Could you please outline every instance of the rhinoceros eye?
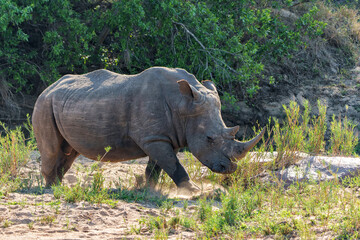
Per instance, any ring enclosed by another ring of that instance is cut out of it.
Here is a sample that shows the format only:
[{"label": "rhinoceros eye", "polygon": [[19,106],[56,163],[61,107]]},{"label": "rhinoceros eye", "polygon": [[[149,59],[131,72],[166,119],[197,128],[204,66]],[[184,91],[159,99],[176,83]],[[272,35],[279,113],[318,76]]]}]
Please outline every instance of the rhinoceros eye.
[{"label": "rhinoceros eye", "polygon": [[209,136],[207,136],[207,140],[209,143],[213,143],[214,142],[214,138]]}]

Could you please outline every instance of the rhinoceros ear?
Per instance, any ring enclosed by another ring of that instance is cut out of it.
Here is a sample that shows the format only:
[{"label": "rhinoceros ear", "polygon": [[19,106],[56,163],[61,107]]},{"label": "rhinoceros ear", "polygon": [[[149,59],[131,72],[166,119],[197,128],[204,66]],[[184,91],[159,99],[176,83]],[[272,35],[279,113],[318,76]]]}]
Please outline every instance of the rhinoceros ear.
[{"label": "rhinoceros ear", "polygon": [[203,82],[202,80],[202,83],[207,89],[217,92],[216,86],[215,85],[212,81],[208,80],[204,80]]},{"label": "rhinoceros ear", "polygon": [[196,101],[200,99],[201,99],[201,93],[187,82],[186,80],[180,80],[176,82],[179,84],[179,89],[182,95],[183,95],[190,98],[195,100]]}]

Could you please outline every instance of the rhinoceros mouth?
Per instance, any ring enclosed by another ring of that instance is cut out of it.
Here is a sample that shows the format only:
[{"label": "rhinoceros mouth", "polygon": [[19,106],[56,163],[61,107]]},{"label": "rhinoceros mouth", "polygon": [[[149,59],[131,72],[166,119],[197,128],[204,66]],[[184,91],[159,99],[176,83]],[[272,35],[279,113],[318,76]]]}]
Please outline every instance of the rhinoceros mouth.
[{"label": "rhinoceros mouth", "polygon": [[237,164],[233,162],[229,161],[231,160],[229,158],[228,161],[222,161],[213,165],[214,166],[210,169],[214,172],[224,174],[230,174],[236,171],[237,167]]}]

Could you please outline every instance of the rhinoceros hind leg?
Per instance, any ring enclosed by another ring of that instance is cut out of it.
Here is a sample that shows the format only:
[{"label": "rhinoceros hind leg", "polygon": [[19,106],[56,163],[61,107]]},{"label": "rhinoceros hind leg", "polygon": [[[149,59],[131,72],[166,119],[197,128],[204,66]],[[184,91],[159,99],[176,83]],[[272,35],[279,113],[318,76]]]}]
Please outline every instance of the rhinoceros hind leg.
[{"label": "rhinoceros hind leg", "polygon": [[[77,152],[71,147],[65,143],[63,143],[56,156],[47,156],[43,154],[41,157],[42,165],[41,171],[43,176],[44,176],[46,183],[46,187],[50,187],[55,184],[57,184],[61,182],[64,175],[70,168],[77,156],[79,156],[79,153]],[[67,149],[64,152],[63,149]],[[64,148],[65,144],[67,146]]]},{"label": "rhinoceros hind leg", "polygon": [[145,171],[146,181],[151,187],[155,187],[157,183],[161,173],[161,169],[162,170],[160,166],[156,164],[156,162],[150,157],[149,156],[149,160]]},{"label": "rhinoceros hind leg", "polygon": [[42,95],[36,102],[32,118],[33,127],[39,151],[41,155],[41,172],[45,179],[47,188],[61,180],[63,176],[72,164],[75,158],[79,155],[67,142],[61,134],[56,123],[51,98],[47,98],[46,95]]},{"label": "rhinoceros hind leg", "polygon": [[57,172],[57,177],[59,181],[60,182],[61,182],[63,177],[65,174],[70,168],[74,161],[79,155],[79,153],[69,146],[69,147],[65,148],[68,150],[65,152],[63,152],[63,156],[61,160],[58,162],[60,163],[56,170]]}]

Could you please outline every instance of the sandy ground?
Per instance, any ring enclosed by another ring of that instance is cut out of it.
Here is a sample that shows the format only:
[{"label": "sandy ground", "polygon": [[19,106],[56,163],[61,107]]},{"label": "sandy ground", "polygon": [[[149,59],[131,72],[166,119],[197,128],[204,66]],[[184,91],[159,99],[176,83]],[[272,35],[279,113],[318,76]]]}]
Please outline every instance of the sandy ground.
[{"label": "sandy ground", "polygon": [[[73,203],[66,202],[63,197],[56,199],[51,189],[47,189],[40,194],[36,194],[39,188],[40,165],[38,160],[39,154],[35,151],[23,171],[24,177],[28,179],[27,186],[29,190],[9,193],[0,198],[0,240],[15,239],[103,239],[154,239],[156,233],[147,226],[148,218],[159,217],[169,222],[170,218],[179,214],[184,215],[188,218],[196,217],[198,206],[198,202],[187,197],[177,195],[175,184],[162,184],[160,189],[148,190],[147,196],[170,199],[171,206],[167,208],[156,206],[156,201],[146,200],[148,201],[129,202],[118,200],[108,204],[93,204],[85,201]],[[143,188],[145,170],[148,158],[141,159],[119,163],[98,163],[105,179],[105,189],[116,189],[119,185],[131,188],[135,191]],[[63,183],[68,186],[74,186],[79,181],[83,184],[91,183],[93,173],[91,168],[96,162],[80,156],[65,176]],[[168,239],[197,239],[202,232],[198,228],[195,232],[176,224],[176,228],[171,228],[168,234]],[[213,195],[225,190],[208,183],[196,182],[203,189],[203,195]],[[332,233],[319,229],[316,239],[333,239]],[[192,178],[199,175],[201,180],[204,173],[206,175],[205,167],[200,167]],[[180,152],[178,156],[181,161],[192,157]],[[219,202],[213,201],[213,209],[219,207]],[[272,239],[272,235],[260,239]],[[194,165],[188,165],[187,170]],[[186,201],[187,209],[183,207]]]},{"label": "sandy ground", "polygon": [[[134,229],[139,229],[140,224],[138,220],[152,216],[157,216],[161,215],[169,218],[175,210],[183,207],[183,200],[174,201],[174,207],[170,212],[166,212],[151,202],[139,203],[130,203],[120,200],[114,206],[106,204],[93,204],[86,202],[68,203],[61,199],[59,200],[55,198],[51,189],[47,189],[43,194],[33,194],[28,191],[24,193],[18,192],[8,194],[0,199],[0,239],[150,239],[154,237],[153,233],[143,225],[139,233],[135,233]],[[135,161],[131,161],[120,163],[100,163],[103,170],[103,174],[106,180],[104,185],[113,187],[120,181],[136,185],[138,180],[143,178],[147,161],[147,157]],[[81,178],[85,179],[89,168],[95,162],[80,156],[69,171],[65,176],[64,183],[68,185],[73,185]],[[28,186],[36,186],[36,176],[39,176],[39,164],[37,160],[37,153],[32,155],[32,160],[27,164],[26,173],[32,176],[33,182]],[[180,227],[169,232],[169,239],[191,239],[195,238],[195,232]],[[189,200],[186,212],[191,215],[197,207],[195,201]],[[174,194],[171,190],[168,194]]]}]

